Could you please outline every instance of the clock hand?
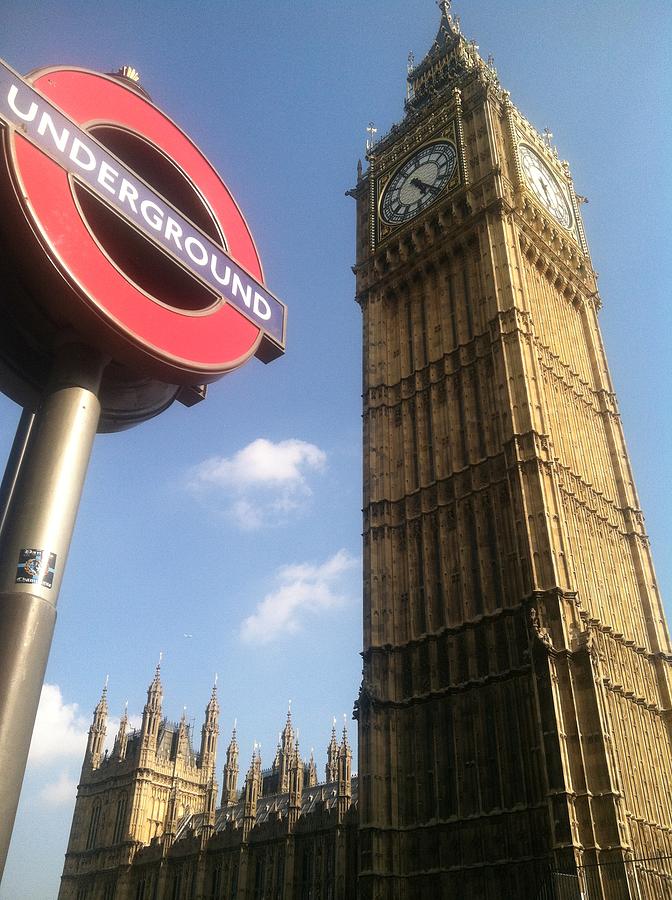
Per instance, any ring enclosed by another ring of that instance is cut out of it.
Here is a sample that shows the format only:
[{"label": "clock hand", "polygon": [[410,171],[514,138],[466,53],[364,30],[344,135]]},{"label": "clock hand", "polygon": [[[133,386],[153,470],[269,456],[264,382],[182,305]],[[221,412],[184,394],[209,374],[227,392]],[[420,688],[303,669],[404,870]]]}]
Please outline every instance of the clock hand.
[{"label": "clock hand", "polygon": [[412,178],[410,183],[418,189],[423,196],[427,191],[430,186],[421,181],[418,177],[417,177]]},{"label": "clock hand", "polygon": [[441,190],[441,186],[432,185],[422,181],[422,180],[415,176],[410,183],[421,191],[424,196],[428,192],[433,194],[437,194]]}]

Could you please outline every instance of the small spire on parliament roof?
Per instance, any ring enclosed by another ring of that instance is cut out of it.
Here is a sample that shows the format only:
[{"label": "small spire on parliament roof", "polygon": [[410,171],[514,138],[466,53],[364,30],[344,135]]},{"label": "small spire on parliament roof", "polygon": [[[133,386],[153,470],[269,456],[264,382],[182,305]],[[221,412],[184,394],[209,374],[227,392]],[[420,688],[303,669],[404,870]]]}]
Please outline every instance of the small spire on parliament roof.
[{"label": "small spire on parliament roof", "polygon": [[148,689],[148,698],[152,696],[162,695],[161,672],[162,652],[160,652],[158,662],[156,666],[154,675]]},{"label": "small spire on parliament roof", "polygon": [[120,719],[118,731],[118,738],[124,735],[126,731],[128,724],[128,701],[126,701],[123,714]]},{"label": "small spire on parliament roof", "polygon": [[94,717],[107,716],[107,694],[109,678],[108,674],[105,679],[100,698],[94,710]]},{"label": "small spire on parliament roof", "polygon": [[220,709],[217,697],[217,676],[216,674],[210,698],[206,708],[206,717],[209,718],[217,717]]}]

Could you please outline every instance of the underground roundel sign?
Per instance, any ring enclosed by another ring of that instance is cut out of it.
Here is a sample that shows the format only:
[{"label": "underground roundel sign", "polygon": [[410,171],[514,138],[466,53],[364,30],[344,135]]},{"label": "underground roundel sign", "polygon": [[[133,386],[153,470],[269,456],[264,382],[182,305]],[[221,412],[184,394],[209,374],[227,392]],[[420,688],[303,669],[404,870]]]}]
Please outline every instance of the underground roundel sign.
[{"label": "underground roundel sign", "polygon": [[261,264],[251,233],[231,193],[193,142],[137,88],[117,78],[75,68],[42,69],[24,79],[0,61],[0,121],[4,129],[5,155],[13,194],[28,225],[32,249],[56,280],[59,290],[45,290],[38,301],[50,320],[75,329],[95,346],[142,374],[177,384],[213,381],[254,355],[267,362],[284,352],[286,308],[265,286]]}]

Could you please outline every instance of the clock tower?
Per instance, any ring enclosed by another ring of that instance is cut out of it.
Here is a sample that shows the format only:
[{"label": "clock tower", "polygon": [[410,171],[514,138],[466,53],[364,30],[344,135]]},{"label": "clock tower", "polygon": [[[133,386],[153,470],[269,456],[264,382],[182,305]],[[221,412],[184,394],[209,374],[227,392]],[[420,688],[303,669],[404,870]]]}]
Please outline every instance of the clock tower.
[{"label": "clock tower", "polygon": [[653,900],[671,889],[660,858],[672,856],[671,647],[597,321],[600,300],[568,166],[518,110],[443,2],[438,37],[421,64],[409,67],[405,119],[372,147],[352,193],[357,202],[357,299],[363,312],[364,400],[364,672],[357,708],[359,723],[360,894],[364,900],[423,897],[537,898],[549,883],[549,870],[565,873],[580,896]]}]

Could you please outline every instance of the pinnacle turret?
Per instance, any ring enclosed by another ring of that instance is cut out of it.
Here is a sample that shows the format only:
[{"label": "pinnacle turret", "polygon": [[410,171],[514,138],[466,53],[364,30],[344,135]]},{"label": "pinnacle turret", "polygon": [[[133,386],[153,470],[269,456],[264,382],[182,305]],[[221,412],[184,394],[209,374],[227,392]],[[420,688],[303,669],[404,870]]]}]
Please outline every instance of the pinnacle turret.
[{"label": "pinnacle turret", "polygon": [[147,705],[161,705],[163,693],[160,674],[162,654],[160,654],[159,662],[157,663],[154,676],[148,688],[147,695]]},{"label": "pinnacle turret", "polygon": [[308,787],[313,787],[318,784],[318,780],[317,769],[314,757],[314,751],[311,747],[310,759],[306,768],[306,781]]},{"label": "pinnacle turret", "polygon": [[294,731],[292,723],[291,699],[288,704],[288,708],[286,721],[284,729],[282,733],[282,748],[286,753],[291,750],[294,740]]},{"label": "pinnacle turret", "polygon": [[126,701],[123,714],[120,719],[119,728],[115,740],[113,752],[113,756],[121,760],[125,758],[128,738],[127,732],[128,728],[128,701]]},{"label": "pinnacle turret", "polygon": [[237,789],[237,785],[239,770],[239,749],[237,739],[236,725],[234,724],[231,740],[226,752],[226,763],[223,772],[222,806],[231,805],[236,802],[238,796]]},{"label": "pinnacle turret", "polygon": [[337,782],[338,808],[339,820],[343,820],[350,806],[351,796],[352,791],[351,784],[351,775],[352,753],[348,740],[347,727],[344,714],[344,722],[341,742],[338,749],[338,765]]},{"label": "pinnacle turret", "polygon": [[327,761],[325,771],[326,782],[332,782],[336,781],[338,772],[338,746],[336,734],[336,718],[334,717],[332,725],[331,736],[330,742],[327,748]]},{"label": "pinnacle turret", "polygon": [[211,696],[205,710],[205,720],[202,730],[202,734],[200,754],[200,764],[202,768],[210,767],[214,770],[217,741],[219,731],[218,720],[220,708],[217,697],[217,678],[215,678]]},{"label": "pinnacle turret", "polygon": [[100,699],[94,709],[92,721],[88,734],[87,748],[86,752],[84,765],[90,765],[93,769],[98,766],[102,755],[106,733],[108,712],[107,695],[108,679],[106,676]]},{"label": "pinnacle turret", "polygon": [[245,840],[254,826],[256,816],[257,803],[261,793],[261,755],[259,746],[255,741],[251,762],[247,774],[245,782],[243,818],[243,830]]},{"label": "pinnacle turret", "polygon": [[163,694],[160,673],[162,654],[160,654],[159,661],[156,667],[154,676],[147,690],[147,700],[143,712],[143,718],[141,730],[142,737],[141,744],[143,750],[155,749],[158,736],[158,732],[162,714],[162,700]]}]

